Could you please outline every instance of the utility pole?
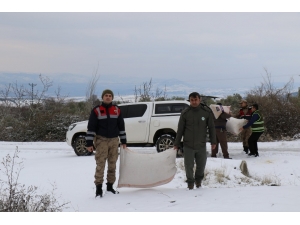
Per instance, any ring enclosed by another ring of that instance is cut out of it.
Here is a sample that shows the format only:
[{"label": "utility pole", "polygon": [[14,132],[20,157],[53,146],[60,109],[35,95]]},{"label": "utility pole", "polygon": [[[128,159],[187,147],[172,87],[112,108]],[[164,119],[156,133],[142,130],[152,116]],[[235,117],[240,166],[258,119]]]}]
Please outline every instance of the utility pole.
[{"label": "utility pole", "polygon": [[[300,98],[300,87],[298,87],[298,98]],[[298,76],[300,76],[299,74]]]},{"label": "utility pole", "polygon": [[31,93],[31,98],[32,96],[31,101],[31,106],[33,103],[33,98],[34,94],[33,90],[34,86],[38,85],[36,84],[31,83],[31,85],[29,82],[29,86],[30,85],[32,90]]}]

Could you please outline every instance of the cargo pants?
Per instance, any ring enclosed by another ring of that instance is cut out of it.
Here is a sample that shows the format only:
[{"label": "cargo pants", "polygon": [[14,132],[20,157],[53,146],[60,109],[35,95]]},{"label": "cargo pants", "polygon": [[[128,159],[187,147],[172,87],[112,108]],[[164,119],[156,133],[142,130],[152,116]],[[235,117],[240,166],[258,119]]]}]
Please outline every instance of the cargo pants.
[{"label": "cargo pants", "polygon": [[222,150],[223,156],[225,158],[229,158],[228,148],[227,139],[227,131],[224,129],[220,128],[216,128],[216,135],[217,143],[215,149],[211,150],[211,157],[216,157],[217,153],[218,153],[219,145],[219,143]]},{"label": "cargo pants", "polygon": [[[193,183],[198,181],[201,182],[204,177],[204,172],[206,164],[207,159],[206,146],[202,148],[197,150],[189,148],[184,146],[184,162],[187,180],[188,183]],[[196,168],[194,172],[194,165],[196,162]]]},{"label": "cargo pants", "polygon": [[252,133],[251,127],[244,129],[241,131],[241,138],[243,143],[243,147],[249,147],[248,142],[248,140]]},{"label": "cargo pants", "polygon": [[107,169],[107,182],[112,184],[115,182],[116,178],[116,164],[118,157],[118,153],[119,139],[118,137],[112,138],[108,138],[98,135],[96,135],[95,140],[95,159],[96,163],[95,180],[94,182],[96,186],[97,185],[102,184],[104,180],[104,173],[106,162],[107,161],[108,168]]}]

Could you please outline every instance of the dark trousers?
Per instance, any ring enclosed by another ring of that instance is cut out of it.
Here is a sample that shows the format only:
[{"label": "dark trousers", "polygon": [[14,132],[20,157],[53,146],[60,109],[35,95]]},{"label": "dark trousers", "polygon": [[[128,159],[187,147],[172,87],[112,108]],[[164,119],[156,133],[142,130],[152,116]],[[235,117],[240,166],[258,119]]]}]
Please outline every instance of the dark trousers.
[{"label": "dark trousers", "polygon": [[252,132],[252,133],[248,140],[249,149],[251,154],[255,154],[258,153],[258,148],[257,143],[259,138],[262,134],[264,132]]},{"label": "dark trousers", "polygon": [[[202,148],[197,150],[191,148],[185,147],[184,148],[184,162],[187,180],[188,183],[201,182],[204,177],[204,173],[207,159],[206,149],[206,145]],[[195,163],[196,165],[195,171],[194,172],[194,167]]]},{"label": "dark trousers", "polygon": [[225,129],[222,129],[216,128],[216,139],[217,141],[215,149],[211,150],[211,155],[212,157],[216,157],[217,153],[218,153],[219,145],[220,144],[222,151],[224,159],[225,158],[229,158],[228,148],[227,139],[227,134]]}]

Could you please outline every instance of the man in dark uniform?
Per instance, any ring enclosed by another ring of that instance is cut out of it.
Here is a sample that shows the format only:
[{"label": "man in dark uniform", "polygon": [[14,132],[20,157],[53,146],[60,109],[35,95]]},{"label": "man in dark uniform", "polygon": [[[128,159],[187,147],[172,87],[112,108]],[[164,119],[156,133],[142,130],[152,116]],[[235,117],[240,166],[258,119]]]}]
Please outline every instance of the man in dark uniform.
[{"label": "man in dark uniform", "polygon": [[217,104],[222,112],[218,118],[214,120],[215,127],[216,131],[216,139],[217,141],[216,148],[211,150],[211,157],[216,157],[218,152],[219,145],[219,143],[222,150],[223,156],[223,157],[227,159],[232,159],[230,158],[229,157],[227,140],[226,127],[227,119],[231,117],[231,115],[225,112],[224,111],[221,103],[217,103]]},{"label": "man in dark uniform", "polygon": [[108,89],[103,91],[102,96],[103,101],[101,105],[99,105],[92,109],[89,119],[88,124],[86,138],[86,143],[87,150],[91,152],[94,150],[93,146],[93,142],[94,143],[96,154],[95,152],[96,168],[95,174],[96,196],[102,197],[103,194],[102,187],[104,172],[106,161],[108,165],[107,174],[107,191],[111,192],[114,194],[118,193],[113,189],[113,185],[116,179],[116,164],[118,156],[119,137],[121,142],[124,149],[126,148],[126,137],[124,120],[121,113],[120,109],[116,106],[112,104],[112,102],[114,95],[112,91]]}]

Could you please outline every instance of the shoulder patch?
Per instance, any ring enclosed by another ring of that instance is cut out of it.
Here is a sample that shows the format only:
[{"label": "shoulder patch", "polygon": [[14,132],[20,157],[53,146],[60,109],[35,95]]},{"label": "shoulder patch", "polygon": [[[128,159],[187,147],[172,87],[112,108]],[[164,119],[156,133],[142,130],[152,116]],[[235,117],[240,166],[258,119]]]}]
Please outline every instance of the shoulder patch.
[{"label": "shoulder patch", "polygon": [[200,103],[203,109],[207,111],[208,112],[212,113],[212,111],[210,107],[205,104],[201,103]]},{"label": "shoulder patch", "polygon": [[115,105],[114,104],[116,114],[119,116],[120,114],[120,109]]},{"label": "shoulder patch", "polygon": [[190,107],[185,108],[183,111],[182,109],[181,115],[182,115],[189,111],[190,109]]}]

